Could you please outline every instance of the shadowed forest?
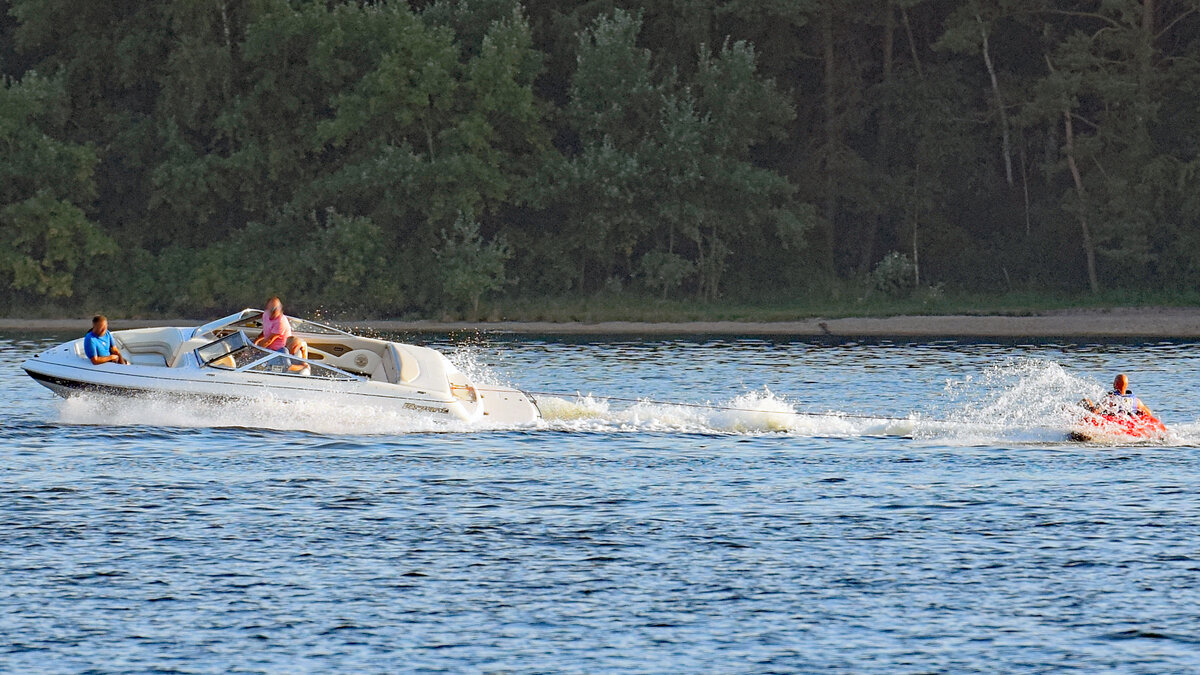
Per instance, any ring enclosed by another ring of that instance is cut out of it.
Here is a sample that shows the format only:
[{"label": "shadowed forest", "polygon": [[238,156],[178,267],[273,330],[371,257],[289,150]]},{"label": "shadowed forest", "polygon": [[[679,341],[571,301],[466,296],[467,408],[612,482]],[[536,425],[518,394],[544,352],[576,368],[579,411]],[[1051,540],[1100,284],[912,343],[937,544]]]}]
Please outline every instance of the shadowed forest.
[{"label": "shadowed forest", "polygon": [[267,294],[281,294],[290,308],[381,315],[478,314],[542,298],[609,297],[629,302],[750,302],[839,293],[901,299],[946,293],[1097,294],[1114,290],[1192,293],[1200,284],[1200,0],[674,0],[357,2],[264,0],[0,0],[0,298],[8,313],[54,308],[193,315],[261,304]]}]

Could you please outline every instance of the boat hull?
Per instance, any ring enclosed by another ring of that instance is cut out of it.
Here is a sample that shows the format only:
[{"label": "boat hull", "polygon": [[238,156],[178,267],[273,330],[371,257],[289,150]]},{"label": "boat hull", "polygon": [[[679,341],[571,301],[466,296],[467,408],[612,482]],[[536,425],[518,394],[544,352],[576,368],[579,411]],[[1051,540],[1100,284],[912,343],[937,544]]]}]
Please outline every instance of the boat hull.
[{"label": "boat hull", "polygon": [[533,398],[517,389],[503,386],[480,387],[443,355],[430,348],[351,334],[336,328],[290,317],[294,335],[301,339],[299,351],[285,356],[253,344],[253,336],[261,327],[261,311],[249,308],[195,328],[169,327],[112,331],[113,341],[129,364],[93,363],[86,357],[82,338],[63,343],[27,359],[22,366],[29,376],[63,398],[89,392],[125,397],[200,399],[211,401],[263,400],[314,405],[316,411],[323,404],[360,405],[491,426],[531,424],[542,417]]},{"label": "boat hull", "polygon": [[322,382],[315,386],[305,386],[294,378],[287,378],[285,383],[270,380],[271,376],[240,377],[239,373],[181,371],[146,366],[106,364],[98,366],[50,361],[40,356],[25,362],[22,367],[31,378],[63,398],[92,393],[122,398],[149,398],[213,402],[220,403],[243,400],[272,400],[296,403],[362,405],[387,410],[403,410],[415,414],[473,423],[502,424],[524,424],[536,421],[541,415],[533,399],[519,390],[508,388],[489,388],[483,396],[488,398],[485,405],[443,398],[381,382]]}]

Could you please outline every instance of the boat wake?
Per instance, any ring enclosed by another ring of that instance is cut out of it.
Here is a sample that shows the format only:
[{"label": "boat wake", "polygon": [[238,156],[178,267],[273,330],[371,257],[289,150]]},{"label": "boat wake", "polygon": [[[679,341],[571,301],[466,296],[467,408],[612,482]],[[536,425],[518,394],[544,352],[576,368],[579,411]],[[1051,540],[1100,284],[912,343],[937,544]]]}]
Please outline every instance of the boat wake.
[{"label": "boat wake", "polygon": [[478,426],[412,411],[351,405],[334,400],[319,403],[282,401],[268,396],[258,398],[216,402],[151,396],[122,398],[101,394],[84,394],[60,401],[60,421],[67,424],[121,426],[145,426],[191,428],[241,428],[307,432],[326,435],[373,435],[430,432],[458,432],[476,430]]},{"label": "boat wake", "polygon": [[[879,415],[802,408],[787,397],[765,388],[722,400],[679,402],[607,397],[593,394],[565,395],[534,394],[544,419],[528,425],[512,426],[471,424],[437,418],[416,411],[374,408],[329,401],[318,404],[285,402],[268,397],[230,402],[202,402],[152,398],[124,399],[95,394],[74,397],[60,402],[60,420],[65,424],[274,429],[333,435],[377,435],[507,430],[594,433],[633,432],[723,434],[778,434],[802,437],[898,437],[949,445],[1050,444],[1065,443],[1082,395],[1097,397],[1104,393],[1102,385],[1071,373],[1055,362],[1037,359],[1013,359],[971,375],[947,380],[941,396],[925,399],[926,409]],[[466,349],[455,354],[454,362],[486,386],[503,384]],[[1200,422],[1172,425],[1170,435],[1156,442],[1174,445],[1200,445]]]},{"label": "boat wake", "polygon": [[692,403],[678,403],[644,400],[615,405],[612,399],[588,395],[569,398],[542,396],[537,399],[547,427],[558,430],[595,432],[616,431],[676,432],[685,433],[738,433],[745,434],[782,432],[805,436],[849,437],[854,436],[906,436],[912,434],[914,419],[852,415],[835,411],[821,412],[802,411],[785,398],[764,389],[740,395],[727,401]]}]

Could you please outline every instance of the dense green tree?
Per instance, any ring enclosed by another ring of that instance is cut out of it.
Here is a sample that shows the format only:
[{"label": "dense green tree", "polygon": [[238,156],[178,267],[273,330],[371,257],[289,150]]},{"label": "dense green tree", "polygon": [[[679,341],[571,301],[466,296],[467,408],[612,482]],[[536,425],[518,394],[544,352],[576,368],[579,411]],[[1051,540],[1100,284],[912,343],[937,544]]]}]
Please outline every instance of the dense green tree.
[{"label": "dense green tree", "polygon": [[153,113],[160,90],[159,74],[163,66],[168,30],[163,4],[133,1],[95,2],[88,0],[11,0],[10,14],[18,21],[13,35],[17,52],[40,73],[61,77],[65,86],[70,123],[64,128],[67,140],[93,146],[97,152],[96,182],[97,213],[104,226],[128,245],[136,245],[158,229],[145,221],[144,205],[148,191],[147,177],[157,152]]},{"label": "dense green tree", "polygon": [[[10,303],[111,301],[139,311],[206,312],[259,302],[269,292],[290,295],[289,307],[394,313],[476,307],[477,298],[630,291],[669,297],[785,297],[850,282],[865,288],[881,260],[905,256],[916,282],[974,289],[1191,288],[1200,277],[1200,0],[1107,0],[1083,5],[1055,0],[435,0],[352,2],[348,0],[116,0],[0,0],[0,144],[0,271]],[[503,252],[471,271],[471,247]],[[508,280],[467,292],[457,279]],[[437,274],[438,252],[459,271]],[[118,245],[123,265],[105,264]]]},{"label": "dense green tree", "polygon": [[87,217],[84,210],[95,195],[93,173],[97,158],[90,148],[61,140],[68,118],[65,88],[60,78],[44,78],[31,71],[20,81],[5,81],[0,88],[0,281],[0,286],[11,289],[3,293],[11,303],[17,293],[51,297],[72,296],[76,287],[76,271],[94,257],[112,254],[116,248],[113,241],[98,230]]},{"label": "dense green tree", "polygon": [[470,318],[478,318],[480,301],[484,294],[502,289],[506,283],[505,263],[511,255],[511,250],[503,239],[484,241],[480,235],[480,226],[470,211],[463,211],[451,227],[443,231],[441,245],[434,251],[438,264],[438,268],[447,298],[461,306],[470,308]]},{"label": "dense green tree", "polygon": [[547,200],[565,202],[563,217],[574,225],[561,242],[578,262],[577,288],[585,289],[607,282],[624,284],[640,273],[649,280],[649,285],[665,292],[695,274],[694,288],[705,298],[718,296],[732,240],[739,238],[761,243],[764,228],[787,243],[797,243],[804,225],[791,199],[793,188],[779,174],[753,165],[749,154],[757,144],[780,137],[792,111],[770,82],[757,76],[755,53],[746,43],[726,43],[717,55],[701,44],[686,81],[674,70],[656,78],[651,68],[653,53],[636,46],[642,23],[639,17],[617,9],[611,16],[600,16],[580,38],[578,66],[571,83],[568,110],[582,149],[553,172],[561,179],[553,184]]}]

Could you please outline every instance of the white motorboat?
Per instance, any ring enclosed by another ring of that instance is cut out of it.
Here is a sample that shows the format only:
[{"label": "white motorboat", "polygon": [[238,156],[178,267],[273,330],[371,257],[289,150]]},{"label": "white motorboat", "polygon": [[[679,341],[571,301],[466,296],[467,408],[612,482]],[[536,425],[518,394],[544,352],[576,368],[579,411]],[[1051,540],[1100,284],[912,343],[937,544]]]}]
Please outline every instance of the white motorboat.
[{"label": "white motorboat", "polygon": [[270,399],[292,402],[338,401],[437,416],[452,420],[501,425],[531,423],[541,416],[533,398],[518,389],[501,386],[478,386],[440,353],[429,348],[355,335],[324,324],[288,317],[293,333],[308,343],[307,359],[262,349],[252,343],[261,330],[261,310],[247,309],[196,328],[163,327],[112,331],[113,343],[130,362],[129,366],[112,363],[93,365],[84,353],[83,337],[52,348],[25,361],[21,366],[31,377],[63,397],[90,391],[123,396],[197,397],[207,399]]}]

